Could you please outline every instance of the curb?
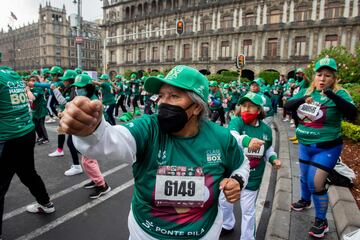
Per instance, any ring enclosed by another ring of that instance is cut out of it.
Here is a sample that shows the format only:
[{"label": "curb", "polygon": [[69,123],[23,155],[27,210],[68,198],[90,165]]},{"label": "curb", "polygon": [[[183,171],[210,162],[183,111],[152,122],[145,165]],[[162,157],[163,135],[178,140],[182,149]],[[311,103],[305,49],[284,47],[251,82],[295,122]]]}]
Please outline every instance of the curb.
[{"label": "curb", "polygon": [[274,118],[274,124],[276,125],[279,132],[279,150],[278,155],[282,162],[282,167],[277,171],[275,192],[271,214],[268,225],[265,239],[281,240],[285,240],[289,239],[290,231],[290,216],[289,207],[291,203],[292,184],[291,183],[291,170],[289,150],[289,144],[285,128],[283,124],[279,124],[279,120],[276,118]]},{"label": "curb", "polygon": [[348,188],[337,186],[330,186],[328,191],[329,193],[329,199],[330,205],[332,209],[334,220],[339,238],[342,239],[344,235],[360,228],[360,211],[357,205],[353,196]]}]

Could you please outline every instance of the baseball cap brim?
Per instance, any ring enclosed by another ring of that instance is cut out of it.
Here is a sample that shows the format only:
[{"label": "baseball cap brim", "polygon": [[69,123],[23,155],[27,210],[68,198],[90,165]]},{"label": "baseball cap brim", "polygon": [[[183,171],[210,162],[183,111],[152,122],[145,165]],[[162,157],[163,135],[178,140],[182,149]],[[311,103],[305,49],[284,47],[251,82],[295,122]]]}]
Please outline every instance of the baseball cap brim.
[{"label": "baseball cap brim", "polygon": [[254,102],[255,101],[250,98],[246,96],[245,96],[241,98],[240,99],[238,102],[240,104],[244,103],[245,101],[249,101],[256,105],[260,107],[262,107],[262,103],[258,103]]},{"label": "baseball cap brim", "polygon": [[162,85],[165,84],[166,84],[183,89],[188,90],[193,90],[186,86],[173,81],[168,80],[165,78],[161,78],[153,76],[154,77],[150,77],[144,81],[144,89],[148,92],[154,94],[158,94]]}]

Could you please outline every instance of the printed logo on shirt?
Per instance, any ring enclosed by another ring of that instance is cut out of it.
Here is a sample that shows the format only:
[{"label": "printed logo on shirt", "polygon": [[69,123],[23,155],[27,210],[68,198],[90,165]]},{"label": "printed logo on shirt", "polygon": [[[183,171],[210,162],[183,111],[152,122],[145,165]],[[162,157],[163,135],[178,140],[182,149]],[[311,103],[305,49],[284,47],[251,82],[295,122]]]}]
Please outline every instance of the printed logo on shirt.
[{"label": "printed logo on shirt", "polygon": [[131,128],[134,127],[134,123],[133,122],[129,122],[131,123],[125,124]]},{"label": "printed logo on shirt", "polygon": [[263,134],[263,139],[264,141],[268,141],[269,139],[267,134]]},{"label": "printed logo on shirt", "polygon": [[207,155],[206,159],[207,157],[207,163],[210,164],[216,164],[220,162],[221,162],[221,153],[219,149],[213,149],[211,150],[207,150],[206,155]]}]

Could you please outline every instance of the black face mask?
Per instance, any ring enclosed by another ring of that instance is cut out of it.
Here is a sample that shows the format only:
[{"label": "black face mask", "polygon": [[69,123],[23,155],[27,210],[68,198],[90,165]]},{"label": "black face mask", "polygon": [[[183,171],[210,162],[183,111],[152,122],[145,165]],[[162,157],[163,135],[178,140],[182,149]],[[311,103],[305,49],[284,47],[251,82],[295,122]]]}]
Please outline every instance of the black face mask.
[{"label": "black face mask", "polygon": [[300,81],[302,81],[303,80],[303,76],[299,76],[296,78]]},{"label": "black face mask", "polygon": [[163,103],[159,105],[158,112],[158,119],[160,127],[160,130],[165,133],[172,133],[180,131],[186,124],[189,120],[188,116],[187,115],[186,110],[190,108],[194,103],[193,103],[185,109],[179,106],[172,105],[164,103]]}]

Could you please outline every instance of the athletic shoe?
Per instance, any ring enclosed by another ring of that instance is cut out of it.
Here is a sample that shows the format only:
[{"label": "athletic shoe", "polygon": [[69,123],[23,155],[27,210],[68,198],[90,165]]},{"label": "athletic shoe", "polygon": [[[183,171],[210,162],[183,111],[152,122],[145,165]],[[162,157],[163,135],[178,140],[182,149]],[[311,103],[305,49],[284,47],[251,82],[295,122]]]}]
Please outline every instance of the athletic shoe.
[{"label": "athletic shoe", "polygon": [[53,123],[57,121],[53,118],[49,118],[49,119],[44,122],[47,123]]},{"label": "athletic shoe", "polygon": [[295,145],[299,144],[298,143],[298,140],[296,140],[291,142]]},{"label": "athletic shoe", "polygon": [[84,188],[87,189],[95,188],[96,186],[95,182],[92,181],[84,185]]},{"label": "athletic shoe", "polygon": [[291,209],[295,210],[296,211],[301,211],[305,209],[311,208],[311,201],[306,201],[302,199],[298,200],[300,201],[291,204]]},{"label": "athletic shoe", "polygon": [[230,229],[228,229],[222,228],[220,236],[222,237],[230,234],[233,232],[234,232],[234,228]]},{"label": "athletic shoe", "polygon": [[295,128],[297,126],[293,123],[291,123],[290,126],[290,128]]},{"label": "athletic shoe", "polygon": [[48,213],[53,213],[55,210],[54,206],[52,202],[47,203],[49,204],[43,205],[37,203],[30,205],[27,206],[26,209],[28,212],[33,213],[45,213],[50,214]]},{"label": "athletic shoe", "polygon": [[36,143],[38,143],[44,140],[42,139],[44,138],[37,138],[36,141]]},{"label": "athletic shoe", "polygon": [[48,154],[49,157],[57,157],[64,156],[64,152],[62,151],[58,152],[60,151],[56,150],[52,153]]},{"label": "athletic shoe", "polygon": [[309,235],[313,237],[319,238],[323,238],[325,235],[329,230],[329,228],[328,223],[326,219],[322,220],[317,218],[315,218],[315,221],[309,232]]},{"label": "athletic shoe", "polygon": [[291,141],[293,141],[297,140],[297,137],[295,136],[288,139]]},{"label": "athletic shoe", "polygon": [[38,145],[46,144],[49,143],[49,140],[45,139],[41,140],[43,141],[38,142]]},{"label": "athletic shoe", "polygon": [[80,174],[83,172],[81,165],[72,165],[70,169],[64,172],[66,173],[63,173],[67,176],[71,176],[75,175]]},{"label": "athletic shoe", "polygon": [[106,186],[95,186],[95,189],[93,193],[89,195],[90,198],[95,199],[100,197],[101,196],[106,194],[107,193],[111,191],[111,189],[107,184],[106,182],[105,185]]},{"label": "athletic shoe", "polygon": [[289,121],[289,118],[287,117],[282,120],[285,122]]}]

